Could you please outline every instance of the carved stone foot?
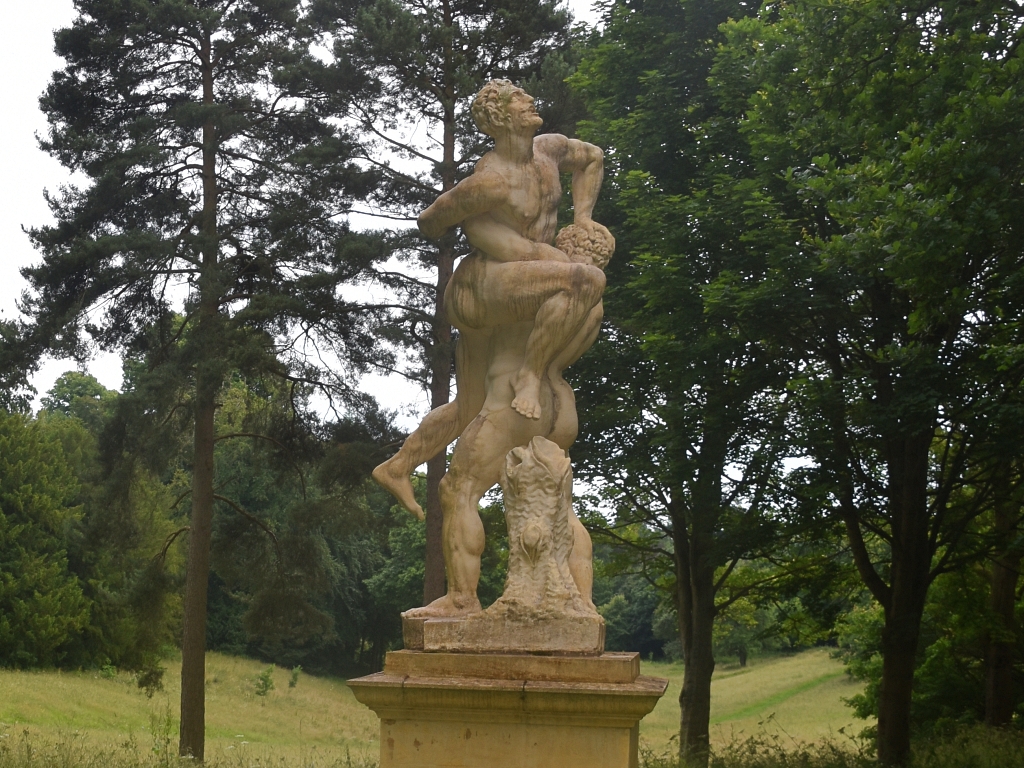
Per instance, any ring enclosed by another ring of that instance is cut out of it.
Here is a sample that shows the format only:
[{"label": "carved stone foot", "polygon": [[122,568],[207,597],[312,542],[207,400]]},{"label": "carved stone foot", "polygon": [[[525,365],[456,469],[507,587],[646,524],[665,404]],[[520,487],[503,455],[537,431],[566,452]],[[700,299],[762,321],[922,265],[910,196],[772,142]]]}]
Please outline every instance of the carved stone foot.
[{"label": "carved stone foot", "polygon": [[377,466],[372,472],[372,476],[376,482],[391,493],[405,509],[415,515],[418,519],[423,520],[425,516],[423,510],[416,501],[409,474],[399,467],[397,455]]}]

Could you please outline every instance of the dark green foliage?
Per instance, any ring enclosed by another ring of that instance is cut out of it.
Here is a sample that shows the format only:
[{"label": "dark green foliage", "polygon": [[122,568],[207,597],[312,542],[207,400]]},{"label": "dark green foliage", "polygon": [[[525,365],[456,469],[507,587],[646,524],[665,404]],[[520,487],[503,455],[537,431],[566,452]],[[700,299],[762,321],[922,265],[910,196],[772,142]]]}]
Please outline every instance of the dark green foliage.
[{"label": "dark green foliage", "polygon": [[[421,522],[407,517],[391,530],[387,542],[386,555],[381,567],[365,582],[374,602],[379,607],[381,617],[392,626],[391,642],[399,640],[402,628],[397,618],[400,612],[419,606],[421,602],[424,573],[424,556],[426,544],[425,525]],[[481,559],[481,575],[478,592],[482,605],[487,606],[494,602],[503,592],[508,559],[507,530],[500,501],[481,507],[481,517],[485,530],[485,549]]]},{"label": "dark green foliage", "polygon": [[254,656],[285,666],[301,665],[313,671],[345,674],[378,666],[400,632],[398,616],[373,598],[364,582],[385,565],[388,532],[408,514],[392,509],[389,495],[365,479],[368,470],[381,460],[381,446],[397,439],[385,416],[375,412],[327,425],[314,425],[314,435],[287,433],[289,405],[276,393],[238,381],[225,393],[218,419],[218,503],[215,511],[207,641],[211,649]]},{"label": "dark green foliage", "polygon": [[736,120],[727,120],[708,78],[723,37],[717,26],[731,18],[741,18],[756,10],[746,2],[656,0],[635,3],[624,0],[606,5],[605,28],[586,53],[573,80],[584,96],[591,117],[580,125],[583,137],[607,149],[607,207],[597,211],[616,231],[619,252],[608,271],[605,334],[571,374],[583,420],[575,454],[581,476],[600,483],[615,514],[610,533],[650,570],[660,571],[680,617],[678,628],[687,670],[681,697],[680,755],[697,767],[707,763],[714,618],[734,597],[720,592],[737,564],[770,552],[786,522],[779,492],[782,460],[789,450],[785,440],[785,381],[795,361],[760,331],[771,327],[781,308],[765,306],[757,319],[758,333],[753,332],[737,298],[763,281],[771,246],[772,212],[760,203],[760,190],[748,180],[748,154]]},{"label": "dark green foliage", "polygon": [[35,391],[28,381],[37,366],[20,336],[18,323],[0,318],[0,409],[5,411],[27,413],[29,409],[31,396]]},{"label": "dark green foliage", "polygon": [[4,509],[4,555],[0,556],[0,580],[4,587],[2,664],[19,666],[116,667],[134,671],[151,687],[160,683],[159,659],[172,642],[177,614],[173,592],[177,558],[172,554],[168,569],[154,560],[173,526],[168,501],[156,479],[137,473],[128,496],[120,494],[104,471],[98,448],[98,436],[108,419],[117,395],[101,387],[93,377],[71,372],[61,377],[44,400],[44,410],[32,422],[16,416],[2,416],[5,446],[0,457],[0,482],[6,486]]},{"label": "dark green foliage", "polygon": [[[344,333],[351,327],[352,306],[335,298],[332,287],[356,274],[372,253],[353,248],[337,218],[350,194],[365,194],[365,177],[346,162],[353,145],[324,122],[329,100],[317,90],[298,29],[295,3],[248,3],[245,9],[184,3],[122,4],[99,0],[82,0],[76,25],[57,34],[57,49],[69,65],[56,75],[41,103],[52,128],[43,146],[69,168],[84,173],[91,182],[50,201],[61,225],[32,230],[45,263],[25,272],[35,290],[28,309],[37,317],[36,330],[58,351],[74,352],[82,347],[84,330],[105,346],[159,351],[151,362],[194,364],[203,344],[217,344],[223,364],[248,369],[268,351],[266,334],[284,331],[291,320],[307,320],[309,329],[331,328],[336,343],[351,343],[353,358],[367,353],[359,337]],[[176,293],[167,288],[197,280],[202,272],[204,290],[238,303],[222,313],[223,333],[215,339],[184,332],[197,320],[187,302],[183,325],[168,311]],[[217,156],[218,199],[212,200],[221,236],[203,218],[197,159],[204,146]],[[190,57],[215,30],[222,36],[212,47],[218,66],[212,94],[203,95],[201,60]],[[80,323],[78,312],[118,290],[118,299],[98,325]],[[215,265],[199,256],[213,247],[219,255]],[[168,344],[181,337],[187,343],[173,353]]]},{"label": "dark green foliage", "polygon": [[424,571],[424,559],[426,543],[425,526],[420,520],[406,519],[403,523],[393,528],[389,533],[387,542],[389,555],[379,570],[367,579],[366,584],[373,599],[381,607],[384,614],[397,617],[400,612],[421,605]]},{"label": "dark green foliage", "polygon": [[179,585],[181,560],[177,552],[160,555],[169,537],[180,525],[167,488],[141,467],[128,466],[115,473],[105,466],[100,445],[106,430],[113,421],[119,395],[101,386],[92,376],[70,371],[59,378],[44,400],[39,419],[44,428],[56,436],[80,484],[77,499],[83,513],[68,546],[70,562],[93,606],[88,630],[81,635],[69,662],[75,666],[108,662],[143,675],[159,675],[159,660],[166,649],[175,643],[179,600],[173,593]]},{"label": "dark green foliage", "polygon": [[[771,512],[760,526],[749,505],[779,506],[777,460],[787,454],[807,457],[789,478],[800,499],[789,508],[809,523],[826,508],[834,518],[813,535],[830,538],[841,521],[860,575],[886,612],[886,693],[880,705],[882,760],[899,763],[906,758],[910,677],[928,583],[979,554],[976,522],[991,497],[997,456],[1019,456],[1019,360],[1020,254],[1022,71],[1020,9],[1009,3],[790,3],[766,5],[756,18],[750,5],[707,2],[622,2],[608,7],[606,31],[575,77],[595,117],[587,129],[612,151],[613,189],[631,262],[613,269],[607,314],[618,326],[593,358],[595,372],[581,378],[581,412],[597,415],[583,430],[584,459],[610,483],[617,512],[639,510],[655,535],[630,544],[646,558],[657,555],[659,534],[671,535],[677,559],[688,545],[708,565],[722,567],[735,553],[760,551],[784,518]],[[603,426],[617,422],[633,426],[616,431],[602,455]]]},{"label": "dark green foliage", "polygon": [[[951,733],[956,724],[983,722],[985,715],[985,660],[988,638],[998,625],[988,608],[989,585],[987,573],[978,568],[968,568],[938,577],[930,591],[922,622],[922,639],[916,660],[912,712],[915,731],[925,735]],[[852,698],[851,703],[859,717],[877,717],[878,692],[881,681],[881,634],[884,623],[881,609],[861,607],[841,621],[840,655],[852,676],[867,683],[865,692]],[[1019,630],[1024,604],[1017,600],[1018,630],[1012,639],[1016,648],[1016,662],[1012,669],[1016,724],[1024,717],[1024,637]]]},{"label": "dark green foliage", "polygon": [[72,506],[77,489],[75,479],[63,456],[59,443],[41,429],[39,424],[27,422],[23,416],[0,414],[0,665],[17,667],[54,666],[63,661],[75,639],[89,624],[90,605],[77,578],[68,569],[67,550],[68,534],[80,517],[81,510]]},{"label": "dark green foliage", "polygon": [[[664,655],[663,647],[666,638],[655,637],[655,618],[658,607],[665,599],[665,592],[653,586],[640,575],[629,575],[610,578],[595,578],[594,601],[606,623],[606,649],[610,651],[624,651],[639,652],[644,659],[661,659]],[[673,634],[677,635],[679,630],[675,626]]]},{"label": "dark green foliage", "polygon": [[1017,357],[1024,297],[1020,290],[1020,176],[1024,161],[1024,69],[1020,56],[1020,9],[1013,3],[835,3],[794,2],[730,25],[713,75],[721,98],[749,143],[761,206],[772,217],[765,282],[739,305],[751,323],[763,322],[765,306],[787,307],[775,337],[806,361],[789,384],[796,436],[814,465],[803,473],[816,504],[842,520],[859,574],[886,614],[881,646],[884,682],[879,689],[879,757],[884,762],[899,764],[908,759],[913,672],[928,588],[934,579],[979,554],[976,521],[987,509],[1001,456],[1019,456],[1019,387],[1023,370]]},{"label": "dark green foliage", "polygon": [[[365,307],[344,299],[340,287],[358,277],[380,253],[376,238],[350,235],[344,217],[353,196],[365,197],[375,178],[353,163],[354,143],[333,119],[349,83],[340,71],[328,72],[308,50],[316,31],[301,22],[299,0],[123,2],[116,0],[79,0],[73,26],[56,32],[56,51],[64,61],[40,102],[51,129],[41,146],[85,180],[49,200],[57,224],[31,230],[43,263],[23,271],[31,286],[25,307],[33,319],[27,343],[35,350],[84,358],[91,343],[120,351],[136,361],[104,447],[126,482],[143,461],[151,471],[164,471],[181,456],[181,437],[191,434],[190,483],[189,553],[183,605],[181,754],[204,757],[203,660],[214,505],[227,505],[244,517],[250,513],[215,487],[216,414],[221,394],[234,374],[270,391],[284,387],[292,411],[286,439],[263,434],[289,451],[311,424],[297,410],[314,387],[336,403],[359,407],[369,399],[354,392],[348,375],[382,354],[366,333]],[[284,554],[254,597],[249,613],[280,635],[308,635],[327,630],[325,615],[307,600],[292,600],[303,589],[287,579],[316,580],[316,557],[310,564],[297,552],[312,541],[300,534],[282,539]]]}]

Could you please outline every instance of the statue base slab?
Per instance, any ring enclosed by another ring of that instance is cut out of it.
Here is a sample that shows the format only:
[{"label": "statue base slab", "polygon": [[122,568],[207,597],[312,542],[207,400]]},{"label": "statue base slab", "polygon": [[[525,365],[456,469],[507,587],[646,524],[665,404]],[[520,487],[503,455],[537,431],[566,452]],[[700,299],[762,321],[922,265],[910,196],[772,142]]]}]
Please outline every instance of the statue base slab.
[{"label": "statue base slab", "polygon": [[491,616],[485,612],[467,617],[453,618],[403,618],[403,645],[407,650],[481,653],[552,653],[600,655],[604,649],[605,627],[603,619],[596,613],[592,616],[565,616],[548,619],[519,620],[506,616]]},{"label": "statue base slab", "polygon": [[388,653],[383,672],[347,682],[357,699],[381,717],[381,768],[545,768],[637,768],[638,725],[666,691],[667,680],[640,676],[638,654],[604,654],[596,657],[538,656],[519,654],[426,653],[408,650]]}]

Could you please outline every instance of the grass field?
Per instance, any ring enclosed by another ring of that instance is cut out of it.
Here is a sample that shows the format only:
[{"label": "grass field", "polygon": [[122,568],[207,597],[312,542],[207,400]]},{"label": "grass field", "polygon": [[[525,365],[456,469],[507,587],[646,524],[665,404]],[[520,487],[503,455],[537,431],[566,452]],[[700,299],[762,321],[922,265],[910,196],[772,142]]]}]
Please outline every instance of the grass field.
[{"label": "grass field", "polygon": [[[245,755],[282,758],[291,763],[343,761],[347,753],[358,763],[379,753],[377,717],[356,701],[343,681],[302,675],[294,689],[287,686],[289,671],[278,667],[273,674],[275,689],[263,698],[255,694],[255,678],[267,665],[247,659],[210,654],[207,661],[207,756],[234,762]],[[34,672],[0,671],[0,739],[18,739],[27,729],[35,742],[56,742],[73,736],[90,744],[112,746],[133,742],[141,751],[168,742],[172,752],[176,746],[179,664],[170,661],[165,677],[166,690],[148,699],[127,674],[108,677],[96,672]],[[815,741],[855,722],[840,699],[857,691],[825,651],[813,650],[792,656],[751,660],[748,668],[719,664],[712,687],[712,738],[716,745],[758,734],[778,732],[798,740]],[[656,709],[641,725],[641,738],[656,752],[672,751],[679,717],[678,696],[682,679],[682,664],[644,663],[643,674],[670,678],[670,687]],[[865,724],[859,720],[853,730],[859,731]]]},{"label": "grass field", "polygon": [[[255,661],[210,653],[207,658],[207,756],[229,758],[242,754],[283,756],[289,763],[318,754],[330,759],[343,758],[347,751],[358,760],[378,754],[378,721],[373,713],[358,703],[342,680],[301,675],[295,688],[288,688],[289,670],[277,668],[273,676],[275,687],[265,698],[255,695],[255,676],[268,666]],[[128,675],[106,678],[98,672],[36,672],[0,671],[0,738],[17,738],[26,729],[43,742],[64,738],[78,730],[88,743],[113,746],[132,739],[144,750],[169,739],[176,752],[180,663],[168,662],[164,689],[149,700]]]},{"label": "grass field", "polygon": [[[841,741],[840,727],[848,733],[859,733],[869,723],[855,718],[842,700],[861,691],[861,685],[848,680],[840,663],[830,658],[826,649],[816,649],[789,656],[750,659],[745,669],[735,664],[718,664],[712,682],[711,736],[713,745],[719,746],[751,736],[771,734],[802,742],[814,742],[832,735]],[[643,674],[669,678],[670,686],[654,711],[641,724],[641,738],[657,753],[674,748],[679,726],[678,696],[681,688],[683,668],[681,663],[671,664],[647,663],[643,665]]]}]

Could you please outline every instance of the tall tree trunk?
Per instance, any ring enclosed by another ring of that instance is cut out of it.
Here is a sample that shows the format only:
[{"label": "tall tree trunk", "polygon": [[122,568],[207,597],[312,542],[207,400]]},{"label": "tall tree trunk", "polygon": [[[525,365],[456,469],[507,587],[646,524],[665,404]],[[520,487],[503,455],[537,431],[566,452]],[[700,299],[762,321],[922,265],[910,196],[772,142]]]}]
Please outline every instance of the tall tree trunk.
[{"label": "tall tree trunk", "polygon": [[891,590],[888,605],[884,605],[885,619],[882,636],[883,667],[878,710],[878,760],[882,765],[899,766],[906,765],[910,758],[911,704],[915,663],[925,601],[931,578],[932,547],[929,538],[929,514],[927,493],[928,457],[933,434],[929,432],[893,442],[887,460],[892,528]]},{"label": "tall tree trunk", "polygon": [[[430,356],[431,372],[430,389],[432,410],[448,403],[451,395],[452,355],[452,330],[444,309],[444,293],[454,270],[455,250],[453,234],[449,233],[441,242],[438,252],[438,265],[432,333],[434,346]],[[444,595],[446,590],[442,535],[443,521],[439,489],[440,483],[447,470],[447,451],[443,450],[427,462],[426,537],[424,588],[424,606]],[[441,168],[442,194],[454,187],[456,182],[455,163],[456,128],[454,70],[455,64],[452,50],[445,48],[445,82],[443,112],[442,163]],[[449,2],[443,2],[444,24],[449,27],[454,23]]]},{"label": "tall tree trunk", "polygon": [[[216,154],[216,126],[208,120],[202,127],[203,151],[202,269],[199,282],[200,308],[195,342],[202,346],[202,357],[195,373],[195,416],[191,515],[183,619],[179,754],[203,762],[205,748],[205,661],[208,587],[214,499],[214,462],[216,401],[221,382],[220,361],[216,346],[219,305],[217,269],[218,255]],[[212,47],[209,32],[202,39],[202,53],[204,106],[214,104]]]},{"label": "tall tree trunk", "polygon": [[722,501],[721,482],[726,445],[714,396],[709,396],[709,404],[706,408],[698,469],[691,495],[687,563],[689,569],[688,580],[690,591],[688,624],[688,644],[684,659],[684,677],[680,698],[680,723],[679,746],[681,763],[688,768],[706,768],[709,759],[710,743],[709,736],[710,724],[711,682],[715,664],[713,649],[713,624],[715,616],[716,571],[715,534],[719,527]]},{"label": "tall tree trunk", "polygon": [[192,498],[183,623],[179,754],[200,762],[204,760],[205,736],[205,664],[208,584],[212,527],[213,499],[215,388],[213,391],[197,393]]},{"label": "tall tree trunk", "polygon": [[[680,695],[680,760],[688,768],[706,768],[709,758],[709,734],[710,726],[711,682],[715,664],[712,641],[715,610],[714,605],[714,569],[705,566],[694,569],[691,574],[691,588],[693,593],[689,651],[685,656],[683,685]],[[691,552],[691,562],[700,562],[699,553]]]},{"label": "tall tree trunk", "polygon": [[1021,548],[1013,544],[1019,522],[1019,513],[1011,498],[1005,497],[996,502],[994,511],[995,523],[1000,549],[994,558],[990,576],[990,604],[997,626],[990,634],[987,641],[985,719],[986,724],[1000,727],[1009,725],[1013,716],[1014,706],[1012,677],[1017,633],[1015,610],[1015,599],[1022,558]]}]

